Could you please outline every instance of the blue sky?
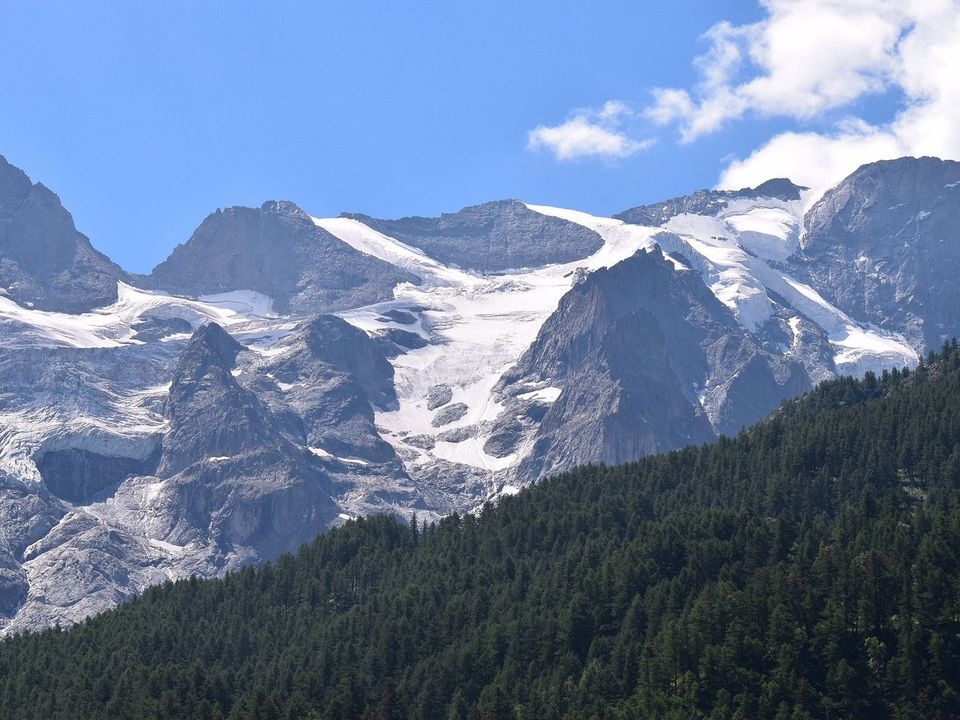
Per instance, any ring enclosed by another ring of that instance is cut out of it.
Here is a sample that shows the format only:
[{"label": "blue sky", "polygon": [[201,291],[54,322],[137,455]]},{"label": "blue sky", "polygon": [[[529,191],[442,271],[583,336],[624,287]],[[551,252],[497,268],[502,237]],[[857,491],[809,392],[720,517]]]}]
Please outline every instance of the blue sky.
[{"label": "blue sky", "polygon": [[[776,60],[756,59],[754,51],[767,29],[773,38],[783,2],[493,2],[282,2],[46,3],[0,2],[3,18],[0,54],[0,154],[55,190],[93,243],[130,271],[148,271],[216,207],[290,198],[315,216],[357,211],[383,217],[437,213],[504,196],[607,214],[633,206],[779,167],[767,154],[745,169],[734,164],[799,133],[822,144],[852,132],[872,143],[905,109],[904,91],[880,60],[849,71],[874,83],[845,98],[811,84],[820,102],[780,111],[778,101],[743,84],[754,78],[778,77]],[[572,123],[597,134],[602,144],[573,144],[566,158],[552,144]],[[716,116],[718,87],[739,97]],[[890,153],[899,146],[870,145],[861,156]],[[889,38],[878,29],[875,44],[892,53]],[[723,54],[729,45],[739,57],[732,67]],[[548,130],[539,144],[531,139],[538,128]]]}]

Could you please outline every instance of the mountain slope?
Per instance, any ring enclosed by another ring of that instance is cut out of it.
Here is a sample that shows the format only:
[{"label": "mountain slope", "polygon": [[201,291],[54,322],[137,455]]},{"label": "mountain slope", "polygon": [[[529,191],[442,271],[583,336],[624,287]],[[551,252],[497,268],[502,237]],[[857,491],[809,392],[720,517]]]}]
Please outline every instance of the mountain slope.
[{"label": "mountain slope", "polygon": [[0,717],[35,718],[314,717],[537,718],[624,717],[955,717],[959,711],[958,626],[960,463],[960,354],[955,343],[920,371],[830,382],[739,437],[614,468],[587,469],[553,478],[474,516],[453,516],[422,532],[382,517],[350,523],[273,565],[210,582],[187,581],[148,591],[145,597],[75,628],[4,641],[0,647]]}]

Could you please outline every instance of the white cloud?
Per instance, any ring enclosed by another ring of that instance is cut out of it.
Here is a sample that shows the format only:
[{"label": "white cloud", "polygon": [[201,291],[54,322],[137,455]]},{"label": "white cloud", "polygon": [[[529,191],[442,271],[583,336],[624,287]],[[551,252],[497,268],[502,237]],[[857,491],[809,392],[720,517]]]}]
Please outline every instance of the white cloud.
[{"label": "white cloud", "polygon": [[908,154],[890,134],[858,123],[831,135],[826,135],[813,132],[785,132],[774,137],[745,159],[732,161],[723,172],[717,187],[731,189],[755,186],[772,177],[787,177],[795,182],[815,189],[817,197],[861,165],[881,159],[891,159]]},{"label": "white cloud", "polygon": [[621,128],[623,119],[633,114],[625,103],[609,100],[602,108],[594,110],[580,110],[564,123],[554,126],[539,126],[528,133],[528,149],[534,151],[545,149],[551,152],[557,160],[570,160],[587,157],[598,157],[610,159],[627,157],[652,145],[652,140],[639,141],[628,136]]},{"label": "white cloud", "polygon": [[[772,176],[788,176],[795,181],[822,189],[831,186],[864,162],[909,154],[960,158],[960,4],[957,0],[763,0],[767,15],[762,21],[738,27],[722,21],[705,34],[710,49],[694,61],[700,80],[689,90],[675,88],[655,89],[653,105],[643,114],[657,125],[677,124],[682,142],[691,142],[747,115],[791,118],[801,123],[800,128],[771,138],[746,158],[733,161],[722,174],[720,187],[754,185]],[[802,123],[838,112],[854,113],[858,101],[869,95],[898,89],[906,101],[886,123],[873,125],[849,116],[824,133],[803,129]]]}]

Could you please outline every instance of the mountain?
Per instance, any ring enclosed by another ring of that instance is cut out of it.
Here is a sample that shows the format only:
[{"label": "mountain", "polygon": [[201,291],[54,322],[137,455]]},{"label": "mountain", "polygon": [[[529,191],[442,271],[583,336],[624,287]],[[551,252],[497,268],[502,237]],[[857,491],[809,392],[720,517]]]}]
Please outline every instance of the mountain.
[{"label": "mountain", "polygon": [[540,424],[533,449],[524,463],[523,474],[532,479],[581,464],[601,462],[615,465],[645,455],[707,441],[717,432],[731,434],[763,417],[782,400],[799,394],[811,386],[801,362],[766,352],[703,283],[698,272],[674,265],[656,245],[615,265],[589,274],[563,297],[556,312],[543,325],[535,341],[500,381],[504,393],[513,394],[529,386],[548,383],[566,388],[547,409]]},{"label": "mountain", "polygon": [[259,208],[234,207],[216,211],[205,219],[186,243],[176,247],[170,256],[153,270],[146,282],[152,288],[189,296],[213,295],[236,290],[252,290],[267,296],[276,304],[275,311],[300,315],[359,306],[390,299],[392,287],[401,282],[418,282],[415,277],[391,265],[357,251],[315,225],[303,211],[290,202],[266,202]]},{"label": "mountain", "polygon": [[272,564],[217,580],[169,583],[69,631],[54,630],[0,642],[0,717],[21,720],[71,718],[382,718],[785,717],[953,718],[960,714],[960,638],[958,634],[960,431],[954,412],[960,401],[960,352],[954,342],[918,370],[829,381],[737,437],[616,467],[584,468],[546,480],[475,515],[454,515],[426,528],[383,516],[351,522]]},{"label": "mountain", "polygon": [[827,299],[853,317],[906,336],[915,348],[934,348],[947,339],[960,335],[960,285],[956,281],[960,268],[957,240],[960,235],[960,163],[928,157],[877,162],[862,167],[822,197],[807,215],[798,262],[814,285]]},{"label": "mountain", "polygon": [[583,258],[599,250],[603,243],[598,234],[586,228],[559,218],[541,215],[518,200],[504,200],[465,208],[455,213],[446,213],[437,218],[409,217],[396,220],[380,220],[357,214],[345,214],[344,217],[357,220],[379,232],[419,249],[442,263],[483,272],[493,272],[568,262]]},{"label": "mountain", "polygon": [[40,183],[32,183],[25,173],[10,164],[0,154],[0,294],[26,307],[65,312],[80,312],[112,303],[117,299],[117,282],[128,277],[120,268],[94,249],[87,238],[76,230],[71,215],[61,206],[58,196]]},{"label": "mountain", "polygon": [[[13,295],[0,298],[0,634],[71,625],[169,578],[216,576],[250,563],[261,563],[351,518],[383,513],[429,521],[475,509],[579,463],[618,463],[735,433],[822,380],[913,365],[934,345],[914,328],[949,329],[949,278],[920,263],[880,264],[869,280],[879,287],[931,287],[928,295],[896,293],[866,314],[848,296],[856,278],[842,273],[849,203],[820,201],[787,180],[774,180],[750,190],[702,192],[606,218],[566,209],[503,200],[430,219],[374,220],[360,214],[316,219],[286,201],[215,212],[149,276],[115,275],[111,304],[85,311],[44,311]],[[887,211],[889,194],[902,194],[908,205],[952,178],[951,162],[906,160],[884,165],[884,199],[856,210],[860,251],[880,257],[898,228]],[[940,187],[929,216],[942,228],[944,267],[956,248],[950,237],[949,188]],[[51,293],[55,281],[37,274],[40,291]],[[16,182],[2,207],[16,204]]]}]

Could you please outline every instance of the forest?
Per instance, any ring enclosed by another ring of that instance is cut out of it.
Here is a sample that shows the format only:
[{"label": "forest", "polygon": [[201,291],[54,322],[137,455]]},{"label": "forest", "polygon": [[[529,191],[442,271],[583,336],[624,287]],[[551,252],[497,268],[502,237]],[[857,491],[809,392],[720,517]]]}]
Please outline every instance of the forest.
[{"label": "forest", "polygon": [[917,368],[827,382],[736,437],[615,467],[585,467],[547,480],[479,511],[424,526],[385,516],[354,520],[270,564],[211,581],[185,580],[149,589],[139,598],[76,626],[7,639],[0,644],[0,717],[21,720],[123,719],[264,720],[424,719],[701,718],[720,719],[957,718],[960,710],[960,349],[951,341]]}]

